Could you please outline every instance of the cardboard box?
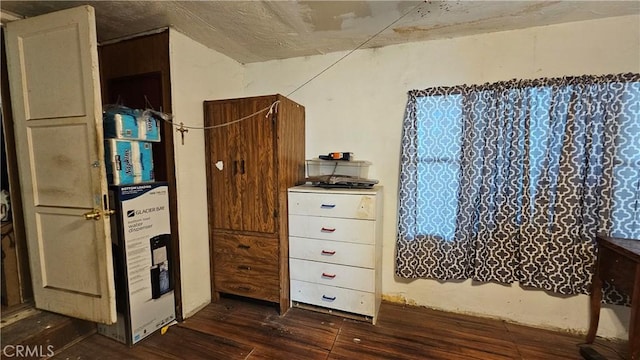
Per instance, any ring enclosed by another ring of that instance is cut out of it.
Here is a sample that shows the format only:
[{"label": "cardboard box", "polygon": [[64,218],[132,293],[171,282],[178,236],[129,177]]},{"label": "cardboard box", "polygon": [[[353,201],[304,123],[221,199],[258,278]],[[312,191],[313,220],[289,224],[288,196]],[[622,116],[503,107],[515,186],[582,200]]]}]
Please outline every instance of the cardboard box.
[{"label": "cardboard box", "polygon": [[133,345],[159,329],[175,320],[175,306],[173,272],[168,194],[168,187],[166,182],[110,187],[110,201],[116,212],[111,218],[112,237],[118,318],[116,323],[112,325],[97,324],[99,333],[129,345]]}]

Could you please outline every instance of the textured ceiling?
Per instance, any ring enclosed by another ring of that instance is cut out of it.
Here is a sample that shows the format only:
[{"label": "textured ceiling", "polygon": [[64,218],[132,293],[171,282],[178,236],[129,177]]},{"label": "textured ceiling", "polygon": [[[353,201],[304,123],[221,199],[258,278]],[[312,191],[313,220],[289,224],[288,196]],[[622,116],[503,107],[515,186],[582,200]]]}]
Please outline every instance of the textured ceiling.
[{"label": "textured ceiling", "polygon": [[361,48],[370,48],[409,42],[453,37],[567,22],[640,13],[640,1],[91,1],[87,2],[69,1],[3,1],[0,5],[2,11],[25,17],[30,17],[83,4],[89,4],[95,8],[99,41],[104,42],[164,27],[171,26],[195,40],[242,63],[246,63],[313,55],[353,49],[365,43]]}]

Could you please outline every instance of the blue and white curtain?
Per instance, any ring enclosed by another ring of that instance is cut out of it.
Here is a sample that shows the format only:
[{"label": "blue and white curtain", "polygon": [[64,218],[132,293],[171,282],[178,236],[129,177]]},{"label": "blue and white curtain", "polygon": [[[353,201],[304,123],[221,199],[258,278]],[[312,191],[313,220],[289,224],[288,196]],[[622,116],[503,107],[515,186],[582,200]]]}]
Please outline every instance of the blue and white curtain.
[{"label": "blue and white curtain", "polygon": [[[411,91],[403,125],[399,197],[400,201],[396,261],[396,275],[403,278],[468,279],[506,283],[518,282],[522,285],[569,295],[589,292],[595,264],[596,249],[595,234],[601,233],[616,237],[640,239],[640,73],[530,80],[515,80],[483,85],[443,87]],[[609,302],[622,303],[629,300],[609,291]]]}]

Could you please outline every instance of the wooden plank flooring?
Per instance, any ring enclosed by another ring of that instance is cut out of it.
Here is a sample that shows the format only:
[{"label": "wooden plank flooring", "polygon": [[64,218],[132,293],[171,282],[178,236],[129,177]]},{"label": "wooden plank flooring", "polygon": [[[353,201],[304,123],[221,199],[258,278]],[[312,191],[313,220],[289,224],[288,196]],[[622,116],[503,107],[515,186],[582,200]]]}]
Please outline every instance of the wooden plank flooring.
[{"label": "wooden plank flooring", "polygon": [[[156,333],[131,348],[112,340],[96,334],[64,350],[55,356],[55,360],[108,359],[304,359],[424,359],[443,360],[466,359],[581,359],[578,346],[584,342],[584,336],[538,329],[491,319],[481,318],[389,303],[382,304],[378,321],[376,325],[293,307],[283,318],[278,315],[275,306],[232,298],[222,298],[220,302],[213,303],[182,323],[171,327],[165,335]],[[626,343],[599,339],[593,347],[610,360],[626,359]]]}]

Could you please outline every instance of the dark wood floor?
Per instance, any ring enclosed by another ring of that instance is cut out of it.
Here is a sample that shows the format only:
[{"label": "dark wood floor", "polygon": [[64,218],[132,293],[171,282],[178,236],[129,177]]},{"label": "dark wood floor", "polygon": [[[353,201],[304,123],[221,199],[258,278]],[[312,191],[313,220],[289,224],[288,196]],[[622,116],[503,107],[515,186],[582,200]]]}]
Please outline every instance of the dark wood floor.
[{"label": "dark wood floor", "polygon": [[[224,297],[220,302],[210,305],[182,323],[172,326],[165,335],[156,333],[131,348],[96,333],[61,352],[53,359],[252,359],[466,359],[581,359],[578,346],[584,342],[584,336],[542,330],[496,320],[473,317],[383,302],[376,325],[296,308],[291,309],[284,317],[278,316],[275,307]],[[594,348],[610,360],[626,359],[626,344],[598,339]]]}]

